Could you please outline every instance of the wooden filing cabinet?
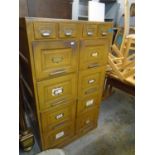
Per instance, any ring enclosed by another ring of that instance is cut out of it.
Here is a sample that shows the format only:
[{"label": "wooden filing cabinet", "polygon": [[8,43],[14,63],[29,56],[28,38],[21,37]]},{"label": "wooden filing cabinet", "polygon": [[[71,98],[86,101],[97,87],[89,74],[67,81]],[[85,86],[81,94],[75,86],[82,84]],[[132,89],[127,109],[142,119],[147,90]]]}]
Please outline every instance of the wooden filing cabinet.
[{"label": "wooden filing cabinet", "polygon": [[81,40],[80,53],[80,60],[79,64],[80,66],[80,70],[83,70],[95,67],[100,67],[106,64],[107,62],[107,58],[108,52],[107,54],[108,49],[108,45],[107,47],[108,42],[107,39],[103,38],[104,39],[95,39],[95,42],[94,39],[89,39]]},{"label": "wooden filing cabinet", "polygon": [[78,46],[78,42],[73,40],[68,40],[70,41],[61,40],[63,41],[40,41],[34,42],[32,43],[33,51],[34,61],[36,76],[37,79],[40,80],[62,73],[66,73],[77,72],[78,66],[76,62],[78,61],[78,52],[76,46]]},{"label": "wooden filing cabinet", "polygon": [[20,19],[20,59],[21,77],[25,95],[25,104],[28,108],[30,117],[40,143],[42,150],[49,149],[47,148],[61,147],[82,135],[93,129],[97,126],[97,122],[103,87],[105,74],[105,67],[107,63],[108,52],[111,46],[112,32],[112,23],[80,21],[61,20],[46,18],[39,18],[28,17]]},{"label": "wooden filing cabinet", "polygon": [[76,129],[76,133],[80,135],[85,133],[96,127],[97,125],[98,112],[99,108],[98,107],[94,107],[96,108],[90,109],[89,110],[78,117],[77,116]]},{"label": "wooden filing cabinet", "polygon": [[66,75],[50,79],[39,82],[37,82],[37,91],[39,95],[38,96],[38,104],[40,111],[46,110],[48,108],[55,107],[53,106],[57,105],[63,101],[64,102],[68,101],[69,100],[76,100],[77,92],[77,78],[75,74],[68,74],[70,75]]}]

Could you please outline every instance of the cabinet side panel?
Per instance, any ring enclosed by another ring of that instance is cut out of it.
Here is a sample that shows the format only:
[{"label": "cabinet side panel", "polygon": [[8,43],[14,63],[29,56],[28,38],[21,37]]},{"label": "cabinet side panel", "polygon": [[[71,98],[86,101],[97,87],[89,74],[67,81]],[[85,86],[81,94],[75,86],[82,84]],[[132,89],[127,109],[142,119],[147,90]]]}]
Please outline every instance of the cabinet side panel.
[{"label": "cabinet side panel", "polygon": [[40,139],[39,130],[39,125],[37,111],[35,96],[34,91],[34,86],[33,82],[31,66],[29,50],[28,41],[26,30],[26,25],[25,20],[24,18],[20,18],[19,23],[20,24],[19,27],[19,54],[20,72],[20,78],[22,82],[24,95],[24,101],[26,112],[31,122],[33,128],[36,134],[36,138],[37,136],[39,140]]}]

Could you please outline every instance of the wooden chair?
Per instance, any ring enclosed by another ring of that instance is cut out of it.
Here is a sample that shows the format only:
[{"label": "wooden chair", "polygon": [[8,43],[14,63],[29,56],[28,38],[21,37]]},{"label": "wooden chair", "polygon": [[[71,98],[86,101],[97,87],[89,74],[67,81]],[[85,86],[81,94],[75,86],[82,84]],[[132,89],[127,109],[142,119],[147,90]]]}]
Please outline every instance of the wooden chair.
[{"label": "wooden chair", "polygon": [[124,26],[124,30],[120,29],[118,32],[120,33],[116,35],[117,38],[119,34],[121,37],[121,42],[122,43],[117,42],[117,39],[114,40],[114,44],[112,46],[111,51],[108,56],[108,60],[107,73],[105,82],[106,82],[105,86],[105,90],[103,96],[104,98],[108,96],[112,93],[112,88],[115,87],[119,89],[121,89],[133,95],[134,95],[135,91],[134,92],[135,86],[135,35],[133,34],[129,34],[129,12],[128,8],[129,4],[128,5],[128,0],[125,0],[125,14],[124,18],[125,18]]}]

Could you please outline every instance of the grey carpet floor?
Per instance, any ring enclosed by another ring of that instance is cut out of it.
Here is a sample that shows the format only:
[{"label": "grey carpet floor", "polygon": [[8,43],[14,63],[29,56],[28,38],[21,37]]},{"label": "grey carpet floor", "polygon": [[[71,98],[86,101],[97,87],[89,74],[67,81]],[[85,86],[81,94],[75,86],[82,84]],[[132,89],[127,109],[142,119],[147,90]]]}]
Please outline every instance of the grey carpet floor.
[{"label": "grey carpet floor", "polygon": [[[117,90],[116,90],[114,94],[108,98],[101,104],[99,117],[98,122],[98,127],[95,129],[87,133],[87,134],[68,145],[63,148],[66,153],[66,155],[134,155],[135,136],[135,114],[134,101],[135,103],[134,97],[131,96],[121,91]],[[37,142],[30,152],[25,153],[21,151],[20,150],[20,155],[33,155],[39,152],[40,152],[40,150],[37,145]]]},{"label": "grey carpet floor", "polygon": [[125,93],[120,91],[116,91],[115,93],[101,104],[100,113],[98,123],[98,127],[84,136],[65,147],[64,146],[64,151],[65,149],[67,155],[134,155],[135,135],[135,118],[134,101],[134,97],[130,96],[129,95]]}]

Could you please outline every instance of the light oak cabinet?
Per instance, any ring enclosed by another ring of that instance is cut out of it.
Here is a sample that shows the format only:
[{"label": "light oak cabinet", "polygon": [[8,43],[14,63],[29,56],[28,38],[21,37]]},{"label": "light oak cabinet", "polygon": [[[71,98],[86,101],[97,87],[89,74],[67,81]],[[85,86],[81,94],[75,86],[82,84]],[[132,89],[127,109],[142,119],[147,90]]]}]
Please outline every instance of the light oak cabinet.
[{"label": "light oak cabinet", "polygon": [[55,39],[57,36],[58,31],[57,28],[57,24],[53,22],[53,23],[40,22],[36,22],[35,24],[34,22],[34,35],[35,39]]},{"label": "light oak cabinet", "polygon": [[65,102],[69,100],[76,100],[77,92],[77,78],[76,74],[68,74],[70,75],[66,75],[55,78],[53,78],[39,82],[37,82],[37,91],[39,95],[38,96],[39,110],[41,111],[59,104]]},{"label": "light oak cabinet", "polygon": [[33,49],[34,61],[36,76],[38,80],[39,80],[50,77],[51,76],[60,74],[65,73],[76,72],[78,66],[76,62],[77,62],[78,58],[78,50],[76,47],[78,46],[78,42],[73,40],[68,40],[70,41],[50,41],[38,42],[38,41],[33,43]]},{"label": "light oak cabinet", "polygon": [[77,134],[83,134],[89,131],[97,126],[98,111],[99,109],[100,108],[96,107],[92,109],[91,109],[88,111],[84,113],[82,114],[84,115],[82,115],[77,118],[76,126],[76,130]]},{"label": "light oak cabinet", "polygon": [[76,103],[77,102],[69,101],[65,103],[62,103],[61,105],[51,109],[51,108],[47,111],[41,113],[41,120],[42,128],[43,132],[47,132],[53,130],[55,127],[56,126],[62,123],[75,121]]},{"label": "light oak cabinet", "polygon": [[108,47],[107,45],[108,43],[107,39],[103,38],[105,39],[96,39],[96,37],[94,41],[94,39],[84,40],[81,41],[80,52],[80,70],[83,70],[92,68],[96,67],[100,67],[106,64],[107,63]]},{"label": "light oak cabinet", "polygon": [[112,27],[112,23],[90,22],[82,21],[60,20],[45,18],[36,18],[29,17],[20,19],[20,58],[21,78],[24,90],[25,98],[25,105],[28,113],[41,146],[42,150],[49,149],[47,148],[61,147],[91,130],[97,126],[97,122],[103,87],[108,53],[110,46],[111,33]]}]

